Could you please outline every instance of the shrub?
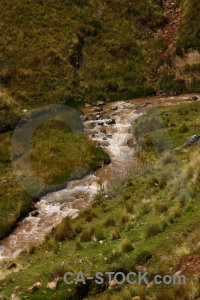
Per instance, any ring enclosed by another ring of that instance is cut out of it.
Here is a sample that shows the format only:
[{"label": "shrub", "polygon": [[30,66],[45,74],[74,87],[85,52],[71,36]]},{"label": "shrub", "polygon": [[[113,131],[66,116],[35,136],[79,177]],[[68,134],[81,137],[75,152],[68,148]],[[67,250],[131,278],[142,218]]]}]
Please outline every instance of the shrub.
[{"label": "shrub", "polygon": [[139,217],[141,217],[149,213],[150,213],[151,209],[150,203],[149,202],[145,202],[144,204],[143,202],[139,209],[138,214]]},{"label": "shrub", "polygon": [[117,259],[121,256],[121,252],[119,251],[112,251],[110,255],[107,256],[107,258],[106,262],[109,264],[110,264],[116,260],[119,260]]},{"label": "shrub", "polygon": [[179,132],[182,133],[188,132],[189,130],[186,124],[184,122],[179,128]]},{"label": "shrub", "polygon": [[91,211],[91,209],[87,210],[84,212],[85,217],[85,221],[87,222],[91,222],[95,217],[96,219],[96,214],[95,213]]},{"label": "shrub", "polygon": [[69,217],[63,219],[60,224],[56,227],[54,234],[56,241],[73,240],[75,236],[75,232],[74,232],[72,227],[70,223],[71,221]]},{"label": "shrub", "polygon": [[123,300],[129,300],[133,297],[131,297],[131,292],[129,290],[125,289],[123,289],[121,293],[121,296]]},{"label": "shrub", "polygon": [[122,238],[121,237],[121,236],[118,230],[116,229],[114,229],[111,233],[111,237],[113,240],[118,239]]},{"label": "shrub", "polygon": [[127,214],[123,214],[121,218],[121,224],[123,224],[123,225],[129,221],[129,215]]},{"label": "shrub", "polygon": [[163,153],[163,155],[161,159],[161,164],[164,166],[171,163],[175,162],[175,158],[171,152],[169,151],[165,151],[167,152]]},{"label": "shrub", "polygon": [[180,207],[180,206],[177,205],[177,206],[172,207],[170,211],[170,214],[172,218],[179,218],[181,215],[182,211]]},{"label": "shrub", "polygon": [[91,241],[91,240],[93,233],[90,229],[90,231],[88,230],[84,230],[80,236],[80,241],[82,242],[86,242]]},{"label": "shrub", "polygon": [[30,255],[34,254],[36,250],[36,246],[34,245],[30,245],[29,250],[30,251],[28,251]]},{"label": "shrub", "polygon": [[128,241],[126,240],[122,242],[121,247],[121,251],[124,253],[130,252],[134,250],[134,249],[133,245]]},{"label": "shrub", "polygon": [[106,220],[104,224],[105,227],[114,226],[116,225],[116,222],[114,218],[110,216],[106,219]]},{"label": "shrub", "polygon": [[77,234],[81,233],[82,231],[82,224],[79,222],[75,225],[74,230],[76,233]]},{"label": "shrub", "polygon": [[170,75],[164,75],[164,76],[160,78],[157,84],[159,88],[160,89],[164,91],[165,93],[169,94],[174,88],[174,77]]},{"label": "shrub", "polygon": [[77,241],[75,245],[75,249],[78,250],[82,249],[82,246],[80,242],[81,241]]},{"label": "shrub", "polygon": [[105,239],[104,233],[102,229],[101,228],[97,228],[99,229],[96,229],[94,235],[97,241],[99,241]]},{"label": "shrub", "polygon": [[161,224],[157,222],[150,224],[147,228],[145,234],[145,238],[147,239],[156,235],[159,233],[161,233],[163,230]]},{"label": "shrub", "polygon": [[147,250],[144,250],[138,254],[136,258],[136,263],[139,264],[143,263],[147,263],[148,260],[152,258],[152,254]]},{"label": "shrub", "polygon": [[163,212],[167,211],[168,208],[166,204],[161,202],[155,202],[154,205],[155,212],[156,211],[160,213],[164,213]]},{"label": "shrub", "polygon": [[133,223],[134,222],[130,221],[125,224],[127,231],[131,230],[133,227]]}]

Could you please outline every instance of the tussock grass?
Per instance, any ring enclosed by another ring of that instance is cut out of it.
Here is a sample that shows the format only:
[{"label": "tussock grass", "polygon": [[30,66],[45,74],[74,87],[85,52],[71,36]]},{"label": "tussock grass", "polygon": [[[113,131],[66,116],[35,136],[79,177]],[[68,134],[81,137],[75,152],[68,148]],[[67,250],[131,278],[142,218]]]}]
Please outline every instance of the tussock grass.
[{"label": "tussock grass", "polygon": [[121,245],[121,251],[124,253],[130,252],[134,250],[134,248],[132,244],[133,243],[128,242],[130,241],[124,240]]},{"label": "tussock grass", "polygon": [[113,229],[115,230],[111,231],[111,238],[114,240],[122,238],[121,237],[121,236],[118,230],[117,229]]},{"label": "tussock grass", "polygon": [[56,227],[55,231],[53,232],[55,237],[55,240],[59,242],[65,240],[71,240],[75,238],[75,233],[72,226],[70,222],[70,218],[66,217],[66,218],[62,220],[60,224]]}]

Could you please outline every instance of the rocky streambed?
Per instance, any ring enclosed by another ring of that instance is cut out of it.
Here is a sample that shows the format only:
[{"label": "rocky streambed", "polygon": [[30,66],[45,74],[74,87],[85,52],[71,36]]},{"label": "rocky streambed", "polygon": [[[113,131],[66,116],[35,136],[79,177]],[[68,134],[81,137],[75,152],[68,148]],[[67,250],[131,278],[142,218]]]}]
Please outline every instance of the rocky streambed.
[{"label": "rocky streambed", "polygon": [[79,180],[73,180],[69,181],[66,188],[62,190],[48,194],[40,199],[35,205],[35,211],[31,213],[19,223],[13,232],[7,237],[0,242],[0,260],[7,260],[15,258],[20,252],[28,248],[33,244],[37,246],[43,242],[46,233],[59,223],[66,216],[73,218],[77,216],[79,212],[89,206],[95,195],[102,187],[106,187],[109,182],[128,175],[132,171],[135,158],[134,152],[137,145],[132,132],[132,128],[136,118],[150,109],[155,106],[162,105],[173,105],[190,100],[196,95],[182,95],[174,97],[161,97],[143,98],[126,101],[121,101],[113,103],[108,103],[100,102],[95,106],[86,105],[82,110],[84,114],[81,118],[85,128],[85,132],[94,142],[98,146],[103,148],[110,156],[111,160],[111,164],[107,165],[103,165],[95,172]]}]

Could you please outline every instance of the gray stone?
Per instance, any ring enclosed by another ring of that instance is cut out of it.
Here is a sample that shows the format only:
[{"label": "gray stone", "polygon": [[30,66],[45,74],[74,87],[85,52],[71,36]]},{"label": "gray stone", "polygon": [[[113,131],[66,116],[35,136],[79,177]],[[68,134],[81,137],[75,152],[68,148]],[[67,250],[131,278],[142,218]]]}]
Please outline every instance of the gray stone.
[{"label": "gray stone", "polygon": [[106,120],[106,124],[111,125],[112,124],[116,124],[116,123],[115,119],[111,119],[107,121]]},{"label": "gray stone", "polygon": [[36,217],[40,214],[39,213],[38,211],[34,211],[30,213],[30,216],[35,217]]},{"label": "gray stone", "polygon": [[197,96],[193,96],[192,99],[192,101],[197,101],[198,99],[198,97]]},{"label": "gray stone", "polygon": [[88,119],[85,115],[81,115],[80,118],[82,122],[84,122],[88,121]]},{"label": "gray stone", "polygon": [[127,145],[130,147],[134,147],[135,145],[135,141],[132,137],[132,139],[130,139],[127,141]]},{"label": "gray stone", "polygon": [[183,146],[184,146],[184,147],[193,145],[200,141],[200,134],[197,134],[190,136],[186,142],[185,142]]},{"label": "gray stone", "polygon": [[101,106],[105,104],[105,102],[103,101],[98,101],[97,104],[97,106]]},{"label": "gray stone", "polygon": [[119,108],[116,106],[114,106],[110,109],[113,110],[117,110]]}]

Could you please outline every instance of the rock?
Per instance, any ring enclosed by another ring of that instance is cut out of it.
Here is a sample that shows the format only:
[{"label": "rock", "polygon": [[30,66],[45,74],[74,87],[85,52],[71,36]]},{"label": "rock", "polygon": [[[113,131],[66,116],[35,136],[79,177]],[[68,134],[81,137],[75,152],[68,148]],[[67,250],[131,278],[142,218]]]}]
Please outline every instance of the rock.
[{"label": "rock", "polygon": [[151,282],[147,284],[147,289],[151,288],[153,286],[154,282],[152,280]]},{"label": "rock", "polygon": [[107,121],[106,120],[106,124],[111,125],[112,124],[116,124],[116,123],[115,119],[111,119]]},{"label": "rock", "polygon": [[85,103],[86,108],[87,107],[90,107],[90,104],[89,103]]},{"label": "rock", "polygon": [[98,107],[94,107],[93,111],[95,112],[99,112],[103,109],[99,107]]},{"label": "rock", "polygon": [[109,142],[107,141],[102,141],[101,145],[105,147],[108,147],[109,146]]},{"label": "rock", "polygon": [[105,104],[105,102],[103,101],[98,101],[97,104],[97,106],[101,106]]},{"label": "rock", "polygon": [[131,299],[132,300],[138,300],[142,299],[138,296],[136,296]]},{"label": "rock", "polygon": [[99,111],[99,114],[104,114],[105,112],[106,111],[103,110]]},{"label": "rock", "polygon": [[135,141],[132,137],[132,139],[130,139],[127,141],[127,145],[130,147],[134,147],[135,145]]},{"label": "rock", "polygon": [[198,99],[198,97],[197,96],[193,96],[192,99],[192,101],[197,101]]},{"label": "rock", "polygon": [[163,115],[168,116],[172,114],[172,112],[167,112]]},{"label": "rock", "polygon": [[37,288],[34,284],[30,286],[29,286],[27,290],[27,292],[32,293],[36,291],[37,289]]},{"label": "rock", "polygon": [[81,115],[80,118],[82,122],[84,122],[88,121],[88,119],[85,115]]},{"label": "rock", "polygon": [[109,287],[109,289],[113,287],[117,284],[114,279],[112,280],[111,281]]},{"label": "rock", "polygon": [[54,281],[55,282],[50,282],[47,284],[47,288],[49,288],[51,290],[56,290],[58,283]]},{"label": "rock", "polygon": [[184,144],[183,147],[190,146],[195,144],[200,141],[200,134],[197,134],[193,135],[190,137],[188,139]]},{"label": "rock", "polygon": [[35,217],[36,217],[40,214],[39,213],[38,211],[34,211],[30,213],[30,216]]},{"label": "rock", "polygon": [[27,292],[32,293],[36,291],[37,289],[42,287],[42,283],[41,282],[37,282],[33,284],[27,289]]},{"label": "rock", "polygon": [[11,300],[20,300],[20,299],[16,294],[12,294],[11,296]]},{"label": "rock", "polygon": [[176,272],[175,275],[180,275],[181,274],[181,270],[180,270]]},{"label": "rock", "polygon": [[17,267],[16,263],[14,263],[10,264],[7,268],[7,270],[10,270]]},{"label": "rock", "polygon": [[20,287],[21,286],[16,286],[14,289],[15,291],[19,291]]},{"label": "rock", "polygon": [[42,283],[40,282],[39,282],[35,283],[35,284],[37,288],[41,288],[42,287]]},{"label": "rock", "polygon": [[110,109],[113,110],[117,110],[119,108],[116,106],[114,106]]},{"label": "rock", "polygon": [[109,135],[108,133],[107,138],[112,138],[112,135]]},{"label": "rock", "polygon": [[102,116],[99,114],[98,114],[94,116],[96,117],[94,118],[98,119]]},{"label": "rock", "polygon": [[102,140],[107,140],[106,136],[105,138],[104,136]]}]

